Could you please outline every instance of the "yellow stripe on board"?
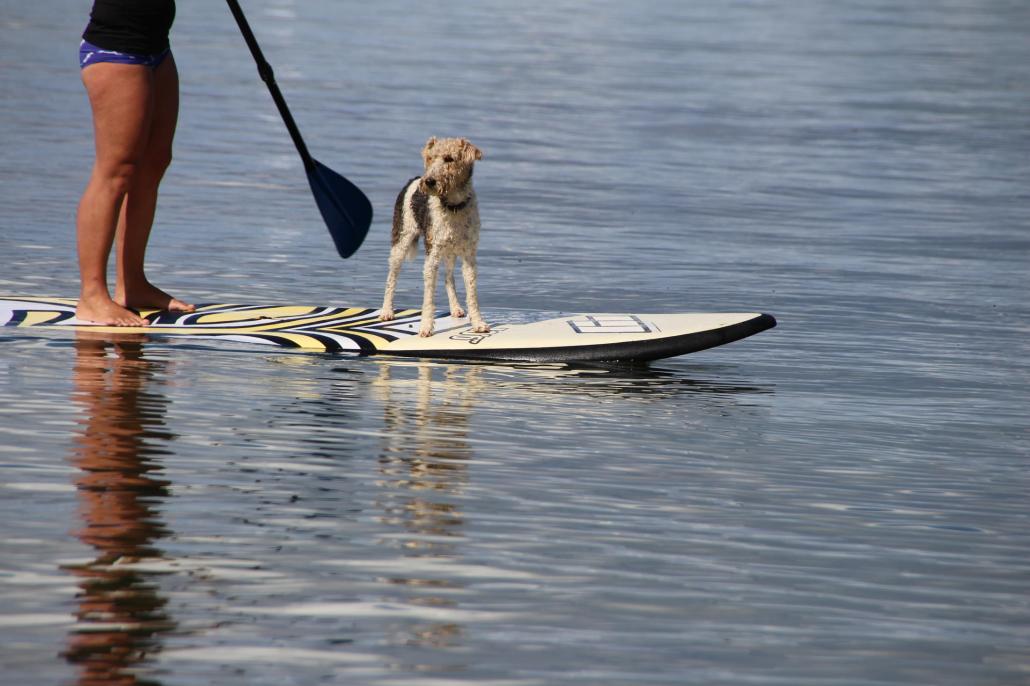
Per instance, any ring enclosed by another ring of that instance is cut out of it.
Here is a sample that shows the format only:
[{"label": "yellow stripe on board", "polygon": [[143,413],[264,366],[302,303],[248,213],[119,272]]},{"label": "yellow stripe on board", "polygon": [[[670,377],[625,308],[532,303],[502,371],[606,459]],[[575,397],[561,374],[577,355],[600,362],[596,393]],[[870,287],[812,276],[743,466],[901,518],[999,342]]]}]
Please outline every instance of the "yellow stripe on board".
[{"label": "yellow stripe on board", "polygon": [[[372,343],[376,349],[380,349],[385,345],[389,343],[387,339],[362,331],[343,329],[339,329],[336,333],[345,334],[348,336],[355,336],[360,337]],[[330,329],[326,329],[326,331],[333,331]]]},{"label": "yellow stripe on board", "polygon": [[306,306],[274,306],[261,309],[248,310],[244,311],[217,312],[206,314],[196,319],[198,324],[219,323],[239,321],[245,321],[264,318],[275,319],[286,317],[295,317],[310,314],[321,308]]},{"label": "yellow stripe on board", "polygon": [[31,326],[44,325],[65,315],[65,312],[57,312],[49,311],[35,310],[28,312],[22,321],[18,326]]},{"label": "yellow stripe on board", "polygon": [[308,349],[314,349],[323,351],[327,350],[325,344],[313,337],[302,334],[286,333],[275,333],[271,335],[278,339],[285,339],[294,342],[299,348]]},{"label": "yellow stripe on board", "polygon": [[[340,311],[334,311],[329,314],[318,316],[303,317],[307,312],[318,308],[302,307],[297,309],[301,318],[282,320],[270,319],[265,323],[246,324],[240,327],[254,332],[263,331],[273,331],[277,329],[286,329],[316,324],[352,316],[365,310],[362,308],[350,308]],[[216,315],[205,315],[201,324],[210,324],[215,323],[208,318]],[[264,310],[250,312],[253,316],[249,319],[261,318],[260,312],[264,312]],[[288,309],[284,308],[268,308],[269,310],[278,309]],[[219,328],[210,330],[223,331]],[[233,322],[232,318],[225,321]],[[279,317],[288,316],[280,314]]]}]

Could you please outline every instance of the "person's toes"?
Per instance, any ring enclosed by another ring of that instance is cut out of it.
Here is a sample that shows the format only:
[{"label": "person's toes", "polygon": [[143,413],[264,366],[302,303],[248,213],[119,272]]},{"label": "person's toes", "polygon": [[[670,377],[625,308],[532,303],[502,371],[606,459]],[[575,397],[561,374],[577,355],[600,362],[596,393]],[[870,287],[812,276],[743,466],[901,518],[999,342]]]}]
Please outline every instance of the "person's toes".
[{"label": "person's toes", "polygon": [[169,296],[168,302],[165,308],[168,311],[189,313],[195,311],[195,305],[180,300]]}]

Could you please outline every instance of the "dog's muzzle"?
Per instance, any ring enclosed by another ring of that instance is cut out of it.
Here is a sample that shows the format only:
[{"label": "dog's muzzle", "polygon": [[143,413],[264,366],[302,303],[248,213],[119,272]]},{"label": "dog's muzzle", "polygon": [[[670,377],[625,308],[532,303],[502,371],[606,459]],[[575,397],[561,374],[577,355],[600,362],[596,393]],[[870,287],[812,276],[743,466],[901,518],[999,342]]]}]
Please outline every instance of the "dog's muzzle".
[{"label": "dog's muzzle", "polygon": [[419,185],[420,190],[424,193],[429,194],[439,194],[442,189],[441,185],[434,177],[423,177]]}]

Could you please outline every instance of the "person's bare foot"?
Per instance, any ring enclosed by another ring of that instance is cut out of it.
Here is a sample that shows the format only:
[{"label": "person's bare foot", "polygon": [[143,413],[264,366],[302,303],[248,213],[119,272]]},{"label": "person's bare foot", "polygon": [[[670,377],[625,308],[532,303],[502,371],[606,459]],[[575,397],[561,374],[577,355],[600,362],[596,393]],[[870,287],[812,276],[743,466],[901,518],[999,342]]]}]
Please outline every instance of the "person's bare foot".
[{"label": "person's bare foot", "polygon": [[76,309],[76,318],[85,322],[101,325],[130,327],[147,325],[147,321],[138,315],[115,302],[108,297],[99,296],[80,297]]},{"label": "person's bare foot", "polygon": [[114,300],[125,307],[137,309],[152,309],[187,313],[195,311],[195,306],[173,297],[148,282],[136,285],[131,288],[117,289]]}]

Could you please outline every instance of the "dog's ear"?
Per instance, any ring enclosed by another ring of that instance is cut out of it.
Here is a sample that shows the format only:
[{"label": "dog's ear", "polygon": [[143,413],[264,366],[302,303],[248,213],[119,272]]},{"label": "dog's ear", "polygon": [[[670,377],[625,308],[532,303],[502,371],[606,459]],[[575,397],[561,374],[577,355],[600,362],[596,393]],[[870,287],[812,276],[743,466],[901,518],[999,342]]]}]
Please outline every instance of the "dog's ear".
[{"label": "dog's ear", "polygon": [[482,160],[482,154],[481,150],[466,139],[461,139],[462,147],[462,153],[466,162],[471,163],[477,160]]},{"label": "dog's ear", "polygon": [[421,154],[425,162],[427,165],[431,156],[431,151],[437,141],[437,137],[433,136],[427,140]]}]

